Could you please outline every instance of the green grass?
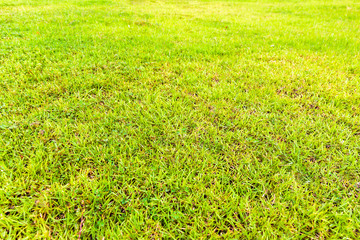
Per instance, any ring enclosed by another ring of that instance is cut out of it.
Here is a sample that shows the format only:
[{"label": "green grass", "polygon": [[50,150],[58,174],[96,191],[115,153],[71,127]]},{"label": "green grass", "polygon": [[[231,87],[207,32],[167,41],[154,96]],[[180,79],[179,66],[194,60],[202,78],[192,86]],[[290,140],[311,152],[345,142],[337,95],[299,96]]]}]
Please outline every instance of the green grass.
[{"label": "green grass", "polygon": [[270,239],[278,238],[309,239],[360,239],[360,3],[354,0],[222,1],[173,1],[67,0],[61,1],[39,0],[0,0],[0,239],[78,239],[82,221],[81,239]]}]

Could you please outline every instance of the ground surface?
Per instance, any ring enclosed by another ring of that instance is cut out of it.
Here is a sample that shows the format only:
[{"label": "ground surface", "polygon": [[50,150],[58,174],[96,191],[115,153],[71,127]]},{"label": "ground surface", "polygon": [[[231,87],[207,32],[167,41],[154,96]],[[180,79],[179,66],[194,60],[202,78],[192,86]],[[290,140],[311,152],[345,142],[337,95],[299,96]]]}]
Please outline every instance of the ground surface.
[{"label": "ground surface", "polygon": [[159,238],[179,239],[252,238],[360,238],[360,92],[360,4],[355,1],[336,0],[329,1],[91,1],[0,0],[0,239],[40,239],[45,238],[76,239],[80,234],[82,239]]}]

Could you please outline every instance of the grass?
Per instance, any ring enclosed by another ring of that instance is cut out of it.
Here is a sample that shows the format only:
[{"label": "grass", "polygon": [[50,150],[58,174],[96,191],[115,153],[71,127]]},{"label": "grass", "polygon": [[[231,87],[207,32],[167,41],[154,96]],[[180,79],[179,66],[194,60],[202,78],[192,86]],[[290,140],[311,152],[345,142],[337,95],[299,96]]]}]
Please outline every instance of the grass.
[{"label": "grass", "polygon": [[66,0],[62,1],[40,0],[0,0],[0,239],[78,239],[144,239],[360,239],[360,88],[360,4],[356,1],[345,0],[267,1],[174,1]]}]

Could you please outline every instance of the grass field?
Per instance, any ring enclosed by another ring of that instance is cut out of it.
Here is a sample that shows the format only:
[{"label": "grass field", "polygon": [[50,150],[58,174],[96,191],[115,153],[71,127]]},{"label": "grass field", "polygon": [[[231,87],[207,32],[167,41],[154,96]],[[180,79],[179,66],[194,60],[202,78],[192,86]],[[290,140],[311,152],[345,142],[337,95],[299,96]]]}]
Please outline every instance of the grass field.
[{"label": "grass field", "polygon": [[347,0],[229,1],[200,1],[42,0],[0,0],[0,239],[117,239],[360,239],[360,2]]}]

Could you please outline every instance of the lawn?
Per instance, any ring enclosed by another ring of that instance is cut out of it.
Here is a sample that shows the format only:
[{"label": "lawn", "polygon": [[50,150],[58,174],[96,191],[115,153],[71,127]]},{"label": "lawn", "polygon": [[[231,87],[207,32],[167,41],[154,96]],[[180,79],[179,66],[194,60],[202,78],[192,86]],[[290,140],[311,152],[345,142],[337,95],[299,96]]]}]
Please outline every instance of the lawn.
[{"label": "lawn", "polygon": [[0,239],[276,239],[360,239],[360,2],[347,0],[260,0],[256,1],[82,0],[0,0]]}]

